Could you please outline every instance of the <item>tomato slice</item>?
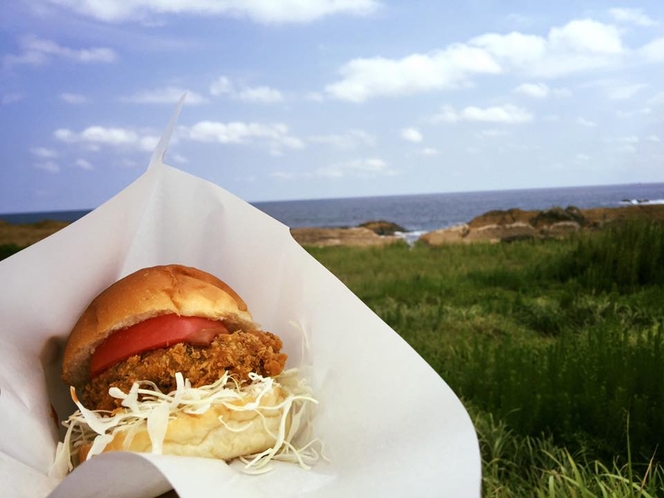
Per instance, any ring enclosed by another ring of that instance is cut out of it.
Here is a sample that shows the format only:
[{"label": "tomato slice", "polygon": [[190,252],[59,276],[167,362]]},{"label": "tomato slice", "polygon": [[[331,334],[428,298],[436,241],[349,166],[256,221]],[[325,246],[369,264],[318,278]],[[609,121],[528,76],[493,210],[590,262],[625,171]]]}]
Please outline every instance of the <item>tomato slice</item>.
[{"label": "tomato slice", "polygon": [[146,320],[135,325],[118,331],[114,333],[98,346],[92,356],[90,371],[92,378],[117,363],[137,354],[147,351],[171,346],[175,344],[184,342],[196,345],[209,345],[214,337],[228,331],[222,322],[199,317],[188,317],[168,314]]}]

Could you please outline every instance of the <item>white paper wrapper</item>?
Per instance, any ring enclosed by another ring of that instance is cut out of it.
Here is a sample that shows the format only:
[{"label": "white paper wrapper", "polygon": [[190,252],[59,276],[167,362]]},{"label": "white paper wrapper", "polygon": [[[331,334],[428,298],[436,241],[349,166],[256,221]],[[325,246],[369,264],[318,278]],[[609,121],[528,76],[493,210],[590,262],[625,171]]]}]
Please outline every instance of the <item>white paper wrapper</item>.
[{"label": "white paper wrapper", "polygon": [[[173,126],[172,121],[146,172],[131,185],[93,212],[52,236],[0,263],[0,495],[16,497],[154,497],[172,488],[183,498],[206,496],[382,496],[440,496],[469,497],[480,496],[481,466],[477,438],[469,416],[453,392],[410,346],[291,238],[288,228],[217,186],[161,163]],[[256,321],[280,336],[289,355],[288,366],[305,366],[320,404],[314,420],[314,433],[324,441],[329,462],[321,460],[309,472],[289,463],[277,463],[273,472],[258,476],[245,475],[235,466],[214,460],[117,452],[93,457],[60,482],[47,476],[60,433],[51,415],[51,404],[61,420],[76,409],[59,377],[62,346],[70,330],[91,299],[116,280],[142,267],[172,263],[196,266],[225,280],[245,299]],[[293,320],[303,327],[306,337],[292,324]]]}]

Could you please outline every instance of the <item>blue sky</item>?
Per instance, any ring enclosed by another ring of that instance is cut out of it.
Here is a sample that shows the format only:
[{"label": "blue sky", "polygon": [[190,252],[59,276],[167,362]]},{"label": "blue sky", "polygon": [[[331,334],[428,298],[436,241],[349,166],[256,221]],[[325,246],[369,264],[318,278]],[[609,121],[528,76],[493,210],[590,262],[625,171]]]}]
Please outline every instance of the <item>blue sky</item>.
[{"label": "blue sky", "polygon": [[664,181],[664,2],[654,0],[611,5],[604,2],[552,2],[472,0],[467,2],[363,0],[122,0],[12,0],[0,3],[0,212],[11,212],[95,208],[141,175],[181,93],[190,92],[165,162],[217,184],[250,201],[382,195]]}]

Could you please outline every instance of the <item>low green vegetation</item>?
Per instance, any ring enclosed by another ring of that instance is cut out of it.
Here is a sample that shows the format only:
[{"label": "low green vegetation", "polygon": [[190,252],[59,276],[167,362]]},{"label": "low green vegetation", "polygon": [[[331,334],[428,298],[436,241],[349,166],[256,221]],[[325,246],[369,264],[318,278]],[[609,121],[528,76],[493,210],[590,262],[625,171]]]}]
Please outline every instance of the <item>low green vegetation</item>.
[{"label": "low green vegetation", "polygon": [[9,244],[0,244],[0,261],[16,253],[23,248],[15,244],[11,243]]},{"label": "low green vegetation", "polygon": [[396,245],[385,248],[309,248],[310,252],[341,279],[380,316],[413,346],[461,397],[475,421],[483,454],[484,495],[497,497],[568,496],[599,497],[664,496],[664,238],[664,224],[635,222],[564,240],[539,240],[500,244],[451,245],[438,247]]}]

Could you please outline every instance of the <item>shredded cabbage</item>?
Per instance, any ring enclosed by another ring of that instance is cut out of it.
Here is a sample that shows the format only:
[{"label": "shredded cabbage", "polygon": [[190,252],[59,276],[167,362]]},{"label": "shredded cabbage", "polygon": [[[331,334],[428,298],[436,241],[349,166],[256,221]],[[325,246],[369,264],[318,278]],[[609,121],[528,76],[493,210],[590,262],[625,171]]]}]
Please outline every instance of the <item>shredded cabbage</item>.
[{"label": "shredded cabbage", "polygon": [[[319,439],[310,437],[310,419],[312,405],[317,403],[307,382],[299,376],[297,369],[288,369],[276,378],[264,377],[251,373],[249,384],[240,386],[227,372],[215,384],[194,388],[180,373],[176,373],[176,390],[165,395],[150,381],[135,382],[127,394],[116,387],[109,388],[109,395],[120,400],[123,408],[112,411],[88,410],[79,401],[74,388],[70,388],[71,397],[79,409],[62,424],[67,428],[64,443],[58,443],[55,460],[50,472],[53,477],[62,477],[74,467],[73,457],[81,446],[91,444],[87,459],[102,452],[119,432],[124,432],[124,444],[128,445],[137,430],[147,428],[153,453],[161,453],[169,419],[179,413],[202,414],[215,405],[221,405],[232,411],[254,411],[265,421],[265,413],[281,411],[278,432],[269,434],[277,441],[272,447],[258,454],[240,457],[245,473],[262,473],[271,470],[270,462],[275,460],[296,463],[306,470],[323,455],[323,444]],[[285,398],[277,406],[261,406],[261,400],[278,386],[282,389]],[[249,423],[244,426],[232,428],[233,432],[241,432],[249,427]],[[219,417],[220,423],[229,428],[225,420]],[[301,443],[306,438],[309,442]]]}]

